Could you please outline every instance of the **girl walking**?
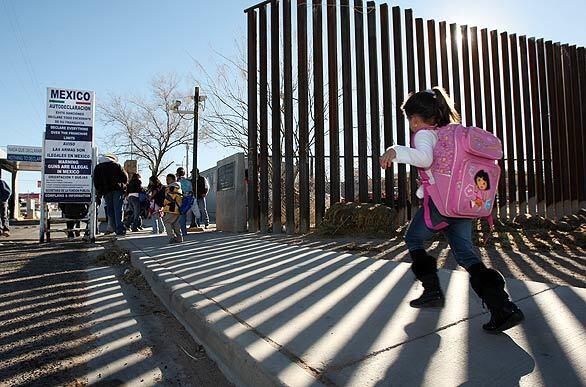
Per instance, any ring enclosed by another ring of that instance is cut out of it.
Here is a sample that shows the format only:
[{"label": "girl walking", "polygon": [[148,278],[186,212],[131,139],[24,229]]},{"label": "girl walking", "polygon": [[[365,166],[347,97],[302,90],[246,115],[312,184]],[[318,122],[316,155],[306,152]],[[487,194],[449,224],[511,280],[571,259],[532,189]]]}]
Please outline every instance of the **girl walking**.
[{"label": "girl walking", "polygon": [[[424,242],[433,236],[436,231],[427,227],[426,217],[434,224],[445,224],[444,232],[456,261],[468,271],[472,288],[491,312],[491,320],[482,327],[488,333],[498,333],[517,325],[524,319],[523,312],[510,300],[505,288],[505,278],[497,271],[484,265],[474,247],[472,241],[472,219],[446,217],[441,214],[432,200],[428,197],[428,214],[422,207],[418,210],[410,224],[405,235],[405,239],[412,261],[411,269],[424,288],[423,295],[409,303],[413,308],[443,307],[445,300],[437,274],[437,261],[425,251]],[[408,120],[413,134],[412,147],[396,145],[389,147],[380,159],[381,168],[389,168],[392,162],[412,165],[426,171],[430,168],[434,160],[434,149],[438,141],[437,129],[460,122],[459,114],[455,111],[453,103],[442,88],[436,87],[431,90],[427,90],[410,94],[403,104],[402,109]],[[416,194],[420,199],[424,199],[424,186],[420,186]]]},{"label": "girl walking", "polygon": [[166,187],[161,183],[160,179],[156,176],[151,176],[149,179],[149,184],[147,189],[150,201],[150,210],[153,224],[152,229],[152,233],[155,234],[163,233],[165,229],[162,218],[163,218],[163,210],[165,195],[165,191]]}]

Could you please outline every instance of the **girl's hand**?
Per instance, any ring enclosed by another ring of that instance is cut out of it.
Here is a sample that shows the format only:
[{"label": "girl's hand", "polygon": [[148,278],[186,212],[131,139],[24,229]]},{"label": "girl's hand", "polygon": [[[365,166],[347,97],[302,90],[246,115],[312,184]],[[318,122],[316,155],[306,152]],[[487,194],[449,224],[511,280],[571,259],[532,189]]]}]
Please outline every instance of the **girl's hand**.
[{"label": "girl's hand", "polygon": [[392,162],[396,157],[396,153],[394,149],[390,148],[380,157],[380,165],[382,169],[385,169],[390,167],[392,163]]}]

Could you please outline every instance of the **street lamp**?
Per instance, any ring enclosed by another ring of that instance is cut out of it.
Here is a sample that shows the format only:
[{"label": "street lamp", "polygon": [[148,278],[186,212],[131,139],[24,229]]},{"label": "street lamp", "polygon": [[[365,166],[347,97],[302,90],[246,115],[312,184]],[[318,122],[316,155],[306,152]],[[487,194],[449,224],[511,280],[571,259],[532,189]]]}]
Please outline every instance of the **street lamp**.
[{"label": "street lamp", "polygon": [[189,114],[193,115],[194,119],[193,136],[193,149],[192,172],[192,183],[195,191],[194,195],[197,200],[197,178],[196,174],[197,168],[198,135],[199,102],[204,102],[208,98],[204,95],[200,95],[200,91],[198,85],[194,89],[194,96],[189,98],[193,98],[194,102],[194,110],[178,110],[181,104],[181,100],[177,100],[172,104],[171,109],[172,111],[181,116]]}]

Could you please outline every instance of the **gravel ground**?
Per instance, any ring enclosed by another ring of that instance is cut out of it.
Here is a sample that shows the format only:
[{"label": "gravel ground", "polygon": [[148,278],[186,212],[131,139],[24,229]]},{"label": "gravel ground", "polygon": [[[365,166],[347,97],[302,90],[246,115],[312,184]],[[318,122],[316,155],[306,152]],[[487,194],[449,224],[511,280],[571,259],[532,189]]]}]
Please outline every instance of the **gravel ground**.
[{"label": "gravel ground", "polygon": [[80,242],[57,242],[41,245],[34,243],[37,231],[34,227],[24,228],[13,228],[11,238],[0,238],[0,362],[0,386],[51,386],[55,385],[74,386],[96,385],[105,386],[134,385],[223,386],[230,385],[215,364],[151,292],[143,278],[133,270],[126,256],[106,261],[97,257],[110,244],[87,245]]}]

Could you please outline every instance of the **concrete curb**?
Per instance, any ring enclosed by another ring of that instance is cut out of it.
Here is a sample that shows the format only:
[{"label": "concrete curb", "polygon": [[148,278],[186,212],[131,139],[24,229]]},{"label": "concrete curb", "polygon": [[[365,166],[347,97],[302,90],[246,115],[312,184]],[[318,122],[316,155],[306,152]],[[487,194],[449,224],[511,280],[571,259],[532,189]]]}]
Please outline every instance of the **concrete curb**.
[{"label": "concrete curb", "polygon": [[299,362],[279,350],[279,345],[264,338],[215,302],[159,264],[129,240],[119,242],[132,251],[131,258],[133,266],[140,270],[153,291],[166,307],[198,342],[205,347],[207,353],[218,365],[228,379],[238,386],[323,386],[314,373]]}]

